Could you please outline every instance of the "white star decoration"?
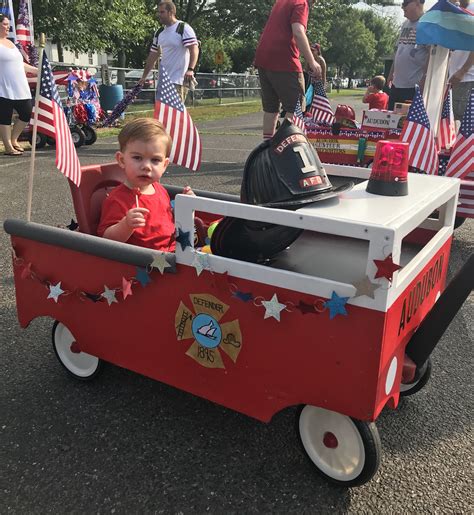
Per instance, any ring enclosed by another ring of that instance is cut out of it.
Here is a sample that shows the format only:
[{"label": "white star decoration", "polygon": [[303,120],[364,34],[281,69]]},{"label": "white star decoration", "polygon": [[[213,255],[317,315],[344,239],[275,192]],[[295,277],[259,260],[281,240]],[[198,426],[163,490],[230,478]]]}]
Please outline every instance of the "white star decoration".
[{"label": "white star decoration", "polygon": [[203,270],[207,269],[209,270],[210,268],[208,256],[206,253],[195,252],[194,260],[193,261],[192,266],[194,266],[196,270],[198,277],[202,272]]},{"label": "white star decoration", "polygon": [[154,256],[153,262],[151,263],[151,267],[159,269],[160,273],[163,274],[166,267],[167,268],[172,266],[169,263],[166,259],[164,254],[160,253],[155,255]]},{"label": "white star decoration", "polygon": [[280,315],[281,311],[285,309],[287,305],[279,303],[278,299],[275,293],[271,299],[271,300],[267,301],[263,300],[262,304],[265,308],[265,314],[264,319],[272,317],[279,321],[280,321]]},{"label": "white star decoration", "polygon": [[104,287],[104,291],[101,295],[101,297],[105,298],[107,301],[109,306],[113,303],[118,303],[118,302],[115,295],[115,290],[111,289],[109,289],[105,284]]},{"label": "white star decoration", "polygon": [[362,296],[365,295],[373,299],[376,297],[374,293],[377,289],[381,287],[381,285],[376,283],[371,282],[368,276],[365,276],[362,280],[352,283],[356,290],[354,297]]},{"label": "white star decoration", "polygon": [[61,282],[59,282],[55,285],[49,285],[50,292],[47,298],[52,298],[57,304],[59,296],[64,292],[61,288]]}]

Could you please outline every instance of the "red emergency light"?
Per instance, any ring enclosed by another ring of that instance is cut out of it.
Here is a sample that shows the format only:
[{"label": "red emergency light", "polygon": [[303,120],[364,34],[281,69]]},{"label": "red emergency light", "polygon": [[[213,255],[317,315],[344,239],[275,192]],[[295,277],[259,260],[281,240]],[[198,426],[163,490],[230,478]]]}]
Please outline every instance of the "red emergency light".
[{"label": "red emergency light", "polygon": [[374,194],[390,196],[404,196],[408,194],[408,159],[409,145],[405,142],[382,140],[377,142],[376,151],[369,180],[366,191]]}]

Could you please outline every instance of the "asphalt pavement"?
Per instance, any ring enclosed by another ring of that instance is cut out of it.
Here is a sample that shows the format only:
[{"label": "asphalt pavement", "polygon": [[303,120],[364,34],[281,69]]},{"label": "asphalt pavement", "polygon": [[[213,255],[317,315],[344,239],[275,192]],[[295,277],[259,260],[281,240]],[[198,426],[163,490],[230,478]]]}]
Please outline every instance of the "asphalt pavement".
[{"label": "asphalt pavement", "polygon": [[[377,421],[383,448],[382,464],[376,476],[366,485],[350,490],[332,486],[319,478],[300,450],[295,430],[295,408],[278,413],[268,425],[163,384],[111,365],[92,383],[78,383],[68,377],[58,363],[51,347],[51,319],[35,319],[25,331],[19,327],[16,316],[9,238],[3,231],[1,236],[0,389],[0,513],[284,513],[472,513],[472,382],[473,296],[468,299],[447,330],[434,353],[432,379],[419,394],[403,400],[396,410],[385,409]],[[245,159],[261,138],[260,114],[200,124],[204,149],[202,170],[196,174],[171,166],[162,182],[238,194]],[[54,165],[54,150],[47,148],[38,151],[31,220],[52,225],[66,225],[74,216],[68,186]],[[1,218],[25,218],[29,154],[19,158],[0,156],[0,206]],[[473,251],[473,220],[469,220],[455,233],[450,268],[450,276]],[[116,148],[115,138],[106,138],[78,152],[82,164],[111,162]]]}]

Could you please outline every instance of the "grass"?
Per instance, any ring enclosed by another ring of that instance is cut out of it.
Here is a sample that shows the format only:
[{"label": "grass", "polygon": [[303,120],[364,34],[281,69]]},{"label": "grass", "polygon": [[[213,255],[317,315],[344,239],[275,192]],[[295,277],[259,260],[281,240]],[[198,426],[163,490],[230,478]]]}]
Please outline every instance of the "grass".
[{"label": "grass", "polygon": [[[241,102],[236,98],[224,98],[222,104],[216,104],[217,99],[206,99],[195,102],[201,104],[194,107],[188,107],[188,111],[195,122],[204,122],[250,114],[262,111],[260,99],[243,102]],[[128,107],[126,119],[128,121],[135,118],[142,117],[153,117],[153,106],[149,103],[143,104],[133,104]],[[339,94],[335,89],[327,95],[331,99],[336,99],[342,97],[361,97],[365,93],[365,89],[341,89]],[[107,137],[117,135],[120,131],[120,127],[114,128],[98,129],[98,137]]]}]

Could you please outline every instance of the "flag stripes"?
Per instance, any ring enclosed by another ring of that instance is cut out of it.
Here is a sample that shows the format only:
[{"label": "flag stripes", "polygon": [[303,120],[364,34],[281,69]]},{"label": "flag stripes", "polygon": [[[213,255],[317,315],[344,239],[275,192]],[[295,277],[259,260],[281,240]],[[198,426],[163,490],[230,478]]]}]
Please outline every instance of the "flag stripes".
[{"label": "flag stripes", "polygon": [[176,164],[196,171],[200,166],[202,149],[199,134],[186,109],[179,97],[175,87],[171,82],[164,68],[160,65],[158,86],[157,87],[155,107],[155,118],[159,120],[164,126],[172,139],[172,147],[170,157],[170,161]]},{"label": "flag stripes", "polygon": [[424,105],[420,89],[416,85],[416,92],[401,134],[401,141],[409,143],[409,166],[416,168],[426,173],[435,175],[438,174],[438,153],[428,117]]},{"label": "flag stripes", "polygon": [[67,177],[79,187],[81,179],[81,169],[80,164],[74,144],[72,139],[70,130],[54,80],[50,65],[45,52],[43,52],[43,57],[41,69],[40,86],[39,98],[33,112],[32,123],[34,122],[35,113],[37,110],[37,130],[42,133],[55,139],[56,143],[56,165],[59,171]]},{"label": "flag stripes", "polygon": [[446,176],[459,178],[463,178],[474,171],[474,89],[472,89],[470,96],[461,124],[460,129],[449,160],[446,171]]}]

